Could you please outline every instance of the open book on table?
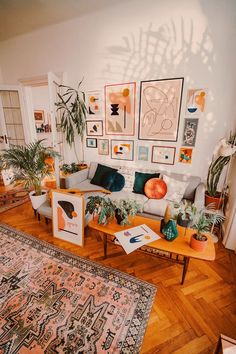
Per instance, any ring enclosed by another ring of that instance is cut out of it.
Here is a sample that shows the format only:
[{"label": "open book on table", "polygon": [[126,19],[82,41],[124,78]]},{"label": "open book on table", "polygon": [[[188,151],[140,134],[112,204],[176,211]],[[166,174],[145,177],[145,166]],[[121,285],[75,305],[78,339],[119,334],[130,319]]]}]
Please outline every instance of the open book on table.
[{"label": "open book on table", "polygon": [[128,229],[115,233],[116,240],[115,243],[120,244],[123,248],[127,254],[128,254],[141,247],[147,244],[156,240],[160,239],[160,236],[151,229],[147,226],[147,225],[143,224],[142,225]]}]

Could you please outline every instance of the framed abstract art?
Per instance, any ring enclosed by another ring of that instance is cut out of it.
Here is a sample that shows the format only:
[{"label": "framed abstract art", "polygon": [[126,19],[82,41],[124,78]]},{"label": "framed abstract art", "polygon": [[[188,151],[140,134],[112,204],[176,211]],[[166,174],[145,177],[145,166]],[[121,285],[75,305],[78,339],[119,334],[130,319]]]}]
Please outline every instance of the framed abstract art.
[{"label": "framed abstract art", "polygon": [[134,153],[134,141],[132,140],[111,140],[111,157],[112,159],[125,160],[133,161],[134,157],[133,155]]},{"label": "framed abstract art", "polygon": [[175,147],[161,146],[153,146],[152,149],[152,162],[155,163],[172,165],[174,164],[175,158],[176,149]]},{"label": "framed abstract art", "polygon": [[195,146],[197,133],[198,123],[199,119],[195,118],[186,118],[184,124],[184,129],[182,143],[185,146]]},{"label": "framed abstract art", "polygon": [[186,148],[187,147],[182,147],[180,148],[179,157],[179,161],[180,163],[191,164],[192,162],[192,157],[193,149],[188,147]]},{"label": "framed abstract art", "polygon": [[206,98],[207,93],[205,89],[190,89],[187,91],[186,110],[186,116],[190,118],[191,117],[200,117],[204,114],[205,110]]},{"label": "framed abstract art", "polygon": [[88,91],[87,93],[87,97],[88,115],[89,119],[97,119],[97,118],[102,116],[102,108],[103,104],[102,97],[102,92],[97,90],[98,91]]},{"label": "framed abstract art", "polygon": [[174,78],[172,79],[168,79],[145,81],[141,81],[140,92],[139,128],[139,140],[145,140],[172,141],[177,141],[179,124],[181,106],[183,85],[184,79],[182,78]]},{"label": "framed abstract art", "polygon": [[87,120],[86,123],[86,128],[87,136],[103,136],[103,122],[100,120],[90,120],[92,121]]},{"label": "framed abstract art", "polygon": [[106,135],[134,135],[135,129],[135,103],[136,85],[135,81],[130,83],[107,85],[105,87],[105,115]]}]

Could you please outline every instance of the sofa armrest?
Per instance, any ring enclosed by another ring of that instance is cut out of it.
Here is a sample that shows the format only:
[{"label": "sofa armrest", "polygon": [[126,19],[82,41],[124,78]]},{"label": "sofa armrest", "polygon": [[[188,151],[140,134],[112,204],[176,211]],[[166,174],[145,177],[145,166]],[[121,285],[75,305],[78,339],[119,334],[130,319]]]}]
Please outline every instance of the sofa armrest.
[{"label": "sofa armrest", "polygon": [[197,208],[200,209],[204,208],[205,204],[205,187],[204,183],[200,183],[197,187],[195,192],[194,203]]},{"label": "sofa armrest", "polygon": [[66,189],[75,187],[77,185],[82,182],[88,178],[88,169],[85,169],[78,171],[65,178],[65,187]]}]

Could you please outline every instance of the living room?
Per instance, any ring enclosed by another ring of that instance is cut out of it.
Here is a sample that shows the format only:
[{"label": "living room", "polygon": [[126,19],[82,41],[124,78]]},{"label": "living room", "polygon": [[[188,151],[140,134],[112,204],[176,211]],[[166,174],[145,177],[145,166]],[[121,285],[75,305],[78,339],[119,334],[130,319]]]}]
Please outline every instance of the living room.
[{"label": "living room", "polygon": [[[132,311],[127,304],[115,310],[116,318],[106,312],[99,316],[100,326],[105,328],[98,340],[88,344],[84,352],[109,352],[109,340],[113,352],[172,353],[194,353],[213,352],[220,335],[236,338],[235,295],[235,229],[236,164],[234,151],[235,141],[229,145],[230,133],[235,135],[236,127],[234,108],[235,72],[235,1],[167,0],[79,1],[34,1],[30,3],[10,1],[11,7],[1,4],[0,49],[0,92],[18,92],[22,123],[13,125],[3,113],[9,107],[1,102],[1,150],[11,147],[5,141],[31,143],[45,135],[50,136],[48,144],[60,153],[61,159],[55,158],[51,180],[59,186],[59,168],[64,164],[85,163],[88,168],[62,178],[67,188],[85,190],[96,173],[97,163],[110,167],[125,178],[123,190],[104,196],[112,199],[112,208],[118,198],[129,199],[127,192],[144,208],[141,218],[150,218],[150,229],[161,218],[168,218],[167,198],[160,199],[148,198],[144,192],[133,193],[135,172],[161,175],[151,177],[164,180],[166,176],[186,184],[193,177],[200,178],[190,194],[200,209],[203,198],[195,199],[203,184],[207,189],[207,178],[210,164],[223,148],[232,148],[232,154],[224,155],[228,160],[221,172],[217,189],[228,199],[218,208],[224,219],[217,225],[211,224],[210,233],[214,235],[210,242],[215,254],[214,258],[192,257],[188,265],[186,259],[178,265],[175,258],[165,260],[137,251],[127,254],[118,246],[105,242],[103,225],[83,231],[82,247],[53,236],[55,229],[52,213],[54,199],[47,215],[42,207],[35,216],[29,201],[0,213],[1,222],[32,236],[29,240],[35,246],[34,240],[45,241],[78,256],[85,256],[85,262],[94,261],[98,266],[96,278],[103,266],[125,274],[132,279],[149,282],[150,302],[146,302],[147,312],[138,333],[132,350],[128,345],[127,326],[118,325],[126,312]],[[69,144],[59,128],[61,121],[58,117],[60,99],[56,92],[60,83],[76,89],[82,80],[79,90],[85,92],[85,103],[88,110],[85,120],[83,144],[76,134],[75,144]],[[43,330],[25,340],[21,339],[20,346],[9,352],[42,352],[61,349],[59,342],[66,330],[54,321],[52,338],[46,338],[50,331],[49,325],[41,318]],[[0,335],[0,347],[4,351],[12,340],[9,324],[15,317],[5,317],[22,308],[9,296],[9,306],[4,308],[3,326],[5,337]],[[63,287],[64,279],[59,280],[60,266],[56,272],[56,261],[48,278],[58,277],[57,287],[52,292],[63,297],[63,290],[74,292],[69,283]],[[80,305],[92,298],[95,303],[88,305],[96,307],[100,300],[115,301],[108,296],[95,298],[96,291],[92,289],[90,295],[81,300]],[[25,272],[18,275],[11,269],[9,274],[15,277],[15,282],[29,287],[29,282],[23,279]],[[166,243],[161,252],[166,252],[181,239],[179,235],[173,242],[158,240]],[[8,129],[15,125],[24,132],[20,136],[10,134]],[[36,284],[37,296],[50,285],[45,278],[45,284]],[[25,252],[19,248],[19,263],[14,270],[24,263]],[[92,187],[99,192],[108,188],[93,182]],[[170,193],[179,192],[183,184],[177,182]],[[123,108],[124,120],[119,121],[117,107]],[[91,221],[92,214],[88,214],[81,228]],[[1,194],[7,194],[11,186],[1,187]],[[158,181],[159,192],[163,194],[163,183]],[[81,286],[84,292],[93,284],[85,286],[86,281]],[[68,305],[65,301],[63,311],[58,309],[58,318]],[[192,141],[187,140],[189,132],[195,135]],[[159,133],[157,127],[161,116],[162,124]],[[6,278],[6,273],[0,281],[2,287]],[[40,275],[40,271],[36,269],[33,278]],[[75,343],[82,337],[77,332]],[[112,320],[105,324],[104,316]],[[122,337],[114,339],[116,331]],[[181,198],[186,196],[186,185]],[[68,311],[66,322],[72,316]],[[128,179],[132,190],[127,189]],[[84,194],[83,199],[87,203],[88,197]],[[114,347],[120,343],[126,347]],[[145,110],[150,114],[146,120]],[[78,307],[73,315],[78,316]],[[88,334],[95,334],[90,328]],[[52,118],[57,113],[57,121]],[[20,243],[20,233],[16,237]],[[1,275],[6,271],[1,267]],[[127,289],[122,289],[122,297]],[[171,105],[165,103],[170,99]]]}]

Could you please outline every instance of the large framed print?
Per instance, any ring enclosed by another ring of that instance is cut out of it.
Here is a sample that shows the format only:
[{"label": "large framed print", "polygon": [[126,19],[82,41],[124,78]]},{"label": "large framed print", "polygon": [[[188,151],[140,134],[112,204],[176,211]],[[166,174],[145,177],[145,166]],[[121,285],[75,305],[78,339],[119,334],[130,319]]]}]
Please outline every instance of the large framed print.
[{"label": "large framed print", "polygon": [[83,195],[66,193],[54,191],[52,193],[52,200],[53,222],[53,236],[62,240],[67,241],[80,246],[83,246],[84,242],[84,200]]},{"label": "large framed print", "polygon": [[134,145],[134,141],[132,140],[111,140],[111,157],[112,159],[125,160],[133,161],[134,157],[133,155]]},{"label": "large framed print", "polygon": [[86,123],[86,130],[87,136],[103,136],[103,121],[97,120],[96,121],[94,120],[91,121],[87,120]]},{"label": "large framed print", "polygon": [[172,165],[174,164],[175,158],[176,149],[175,147],[161,146],[153,146],[152,149],[152,162],[155,163]]},{"label": "large framed print", "polygon": [[145,140],[172,141],[177,141],[178,135],[179,123],[181,107],[183,86],[184,78],[174,78],[172,79],[153,80],[147,81],[141,81],[140,90],[139,128],[139,140]]},{"label": "large framed print", "polygon": [[106,135],[131,135],[133,136],[135,132],[135,103],[136,85],[135,81],[130,83],[107,85],[105,87],[105,115]]}]

